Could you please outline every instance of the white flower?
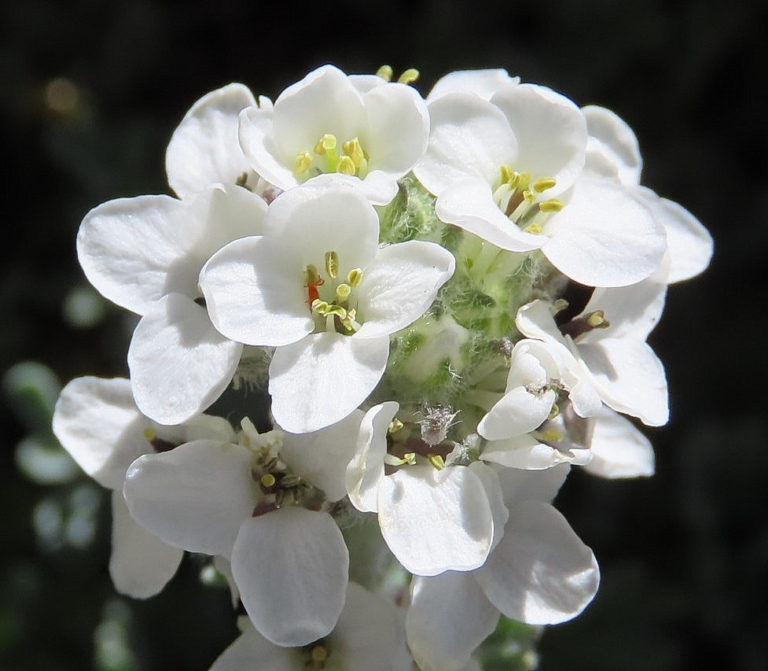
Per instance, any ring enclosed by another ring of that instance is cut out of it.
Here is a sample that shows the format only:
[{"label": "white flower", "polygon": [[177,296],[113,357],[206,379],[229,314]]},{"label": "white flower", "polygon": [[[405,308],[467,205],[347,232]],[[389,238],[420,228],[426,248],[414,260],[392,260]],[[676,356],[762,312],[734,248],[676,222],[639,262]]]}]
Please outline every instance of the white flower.
[{"label": "white flower", "polygon": [[593,553],[576,535],[561,514],[549,504],[567,475],[569,466],[563,465],[543,471],[525,471],[506,469],[499,472],[509,516],[503,536],[483,566],[473,572],[448,572],[436,577],[414,577],[411,588],[412,599],[406,620],[407,639],[414,658],[424,671],[458,671],[466,665],[473,651],[496,627],[500,611],[507,617],[530,624],[555,624],[573,618],[583,610],[595,595],[599,581],[599,571]]},{"label": "white flower", "polygon": [[199,271],[212,253],[231,240],[260,232],[267,206],[263,199],[243,188],[233,186],[214,186],[183,201],[166,196],[145,196],[109,201],[90,211],[81,224],[77,241],[79,260],[88,279],[107,299],[143,316],[134,332],[128,356],[134,395],[138,406],[143,413],[164,424],[180,423],[207,408],[223,391],[233,377],[243,346],[222,336],[211,324],[205,308],[195,302],[201,297],[197,284]]},{"label": "white flower", "polygon": [[713,242],[710,234],[693,215],[677,203],[660,197],[650,189],[640,186],[640,177],[642,165],[637,139],[629,126],[611,110],[597,106],[587,106],[581,109],[587,123],[589,136],[586,165],[587,169],[612,179],[624,187],[625,191],[648,209],[655,220],[663,226],[666,232],[669,272],[667,281],[672,283],[691,278],[700,273],[708,266],[713,250]]},{"label": "white flower", "polygon": [[548,303],[538,300],[520,308],[515,322],[520,331],[530,338],[541,340],[560,351],[565,359],[570,359],[572,370],[594,386],[604,403],[615,410],[637,417],[647,425],[656,426],[665,424],[668,419],[667,383],[663,365],[645,340],[657,322],[663,308],[666,291],[666,268],[661,268],[654,276],[636,285],[620,288],[596,289],[582,313],[565,325],[556,326]]},{"label": "white flower", "polygon": [[286,190],[322,173],[339,173],[353,177],[373,204],[384,205],[393,198],[397,190],[396,180],[408,172],[424,152],[430,128],[425,103],[415,90],[404,84],[386,82],[378,77],[379,85],[372,85],[373,78],[356,79],[328,64],[308,74],[303,80],[289,87],[278,96],[271,111],[250,107],[241,114],[240,137],[242,146],[256,172],[277,187]]},{"label": "white flower", "polygon": [[394,605],[381,597],[371,593],[354,583],[349,583],[347,591],[346,602],[334,630],[323,638],[301,648],[277,647],[259,634],[257,630],[246,624],[242,634],[217,659],[209,671],[294,671],[298,669],[322,669],[329,671],[411,671],[412,662],[406,648],[402,623]]},{"label": "white flower", "polygon": [[[418,575],[433,576],[448,570],[466,571],[482,566],[506,521],[506,510],[501,501],[501,492],[495,475],[489,467],[481,463],[464,466],[450,466],[440,469],[426,459],[398,459],[387,453],[387,430],[399,406],[394,402],[387,402],[370,409],[363,418],[357,450],[347,469],[347,488],[351,502],[360,511],[377,513],[382,536],[397,559],[410,572]],[[390,475],[385,475],[385,463],[399,463],[402,467]]]},{"label": "white flower", "polygon": [[325,487],[328,498],[344,496],[344,468],[352,453],[361,415],[357,412],[338,424],[312,435],[296,436],[277,431],[260,436],[251,429],[244,431],[240,444],[211,440],[198,440],[183,444],[171,451],[140,457],[128,468],[123,494],[133,517],[172,546],[231,559],[231,575],[250,619],[261,634],[276,645],[297,646],[308,644],[332,631],[344,603],[349,558],[344,540],[331,515],[318,509],[323,496],[303,476],[309,471]]},{"label": "white flower", "polygon": [[557,269],[577,282],[593,286],[620,286],[635,283],[650,275],[660,264],[665,248],[665,236],[644,207],[611,180],[583,171],[587,146],[587,126],[581,111],[568,99],[545,87],[510,83],[498,89],[489,101],[477,94],[447,93],[429,101],[431,129],[427,154],[413,169],[418,179],[430,191],[438,196],[435,210],[440,219],[469,231],[505,250],[523,252],[540,249]]},{"label": "white flower", "polygon": [[438,245],[417,240],[378,248],[379,227],[376,212],[360,192],[330,175],[281,194],[270,206],[265,223],[265,235],[237,240],[216,253],[202,270],[200,281],[214,325],[226,337],[245,344],[277,347],[269,370],[273,417],[284,429],[298,433],[315,430],[344,418],[370,394],[383,374],[389,354],[389,335],[418,319],[432,303],[440,287],[454,273],[454,256]]},{"label": "white flower", "polygon": [[224,419],[201,415],[181,426],[161,426],[141,414],[134,404],[129,380],[83,377],[71,381],[62,391],[56,405],[53,418],[53,430],[60,442],[82,469],[101,485],[113,491],[112,498],[113,525],[112,532],[112,552],[109,569],[117,591],[136,598],[146,598],[159,592],[175,573],[183,555],[182,551],[163,542],[132,519],[123,500],[122,491],[126,470],[135,459],[158,449],[166,449],[195,438],[219,437],[225,441],[232,437],[232,430]]}]

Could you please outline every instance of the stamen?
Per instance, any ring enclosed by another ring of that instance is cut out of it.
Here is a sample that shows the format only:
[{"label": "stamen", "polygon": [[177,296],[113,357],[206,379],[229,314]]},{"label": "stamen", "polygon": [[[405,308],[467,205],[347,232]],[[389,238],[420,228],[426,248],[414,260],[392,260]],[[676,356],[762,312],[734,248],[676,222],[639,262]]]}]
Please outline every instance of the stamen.
[{"label": "stamen", "polygon": [[610,326],[609,322],[605,318],[604,311],[598,310],[590,313],[586,316],[587,322],[591,327],[596,328],[606,328]]},{"label": "stamen", "polygon": [[383,65],[377,70],[376,75],[388,82],[391,82],[394,73],[392,67],[388,65]]},{"label": "stamen", "polygon": [[557,198],[553,198],[539,203],[539,209],[543,212],[557,212],[563,209],[565,203],[561,200]]},{"label": "stamen", "polygon": [[437,454],[429,454],[427,457],[428,461],[438,470],[443,470],[445,467],[445,463],[443,457]]},{"label": "stamen", "polygon": [[356,171],[355,163],[350,157],[345,155],[341,157],[338,163],[337,168],[337,172],[348,175],[354,176]]},{"label": "stamen", "polygon": [[555,402],[552,407],[548,416],[548,420],[552,420],[556,418],[560,413],[560,408]]},{"label": "stamen", "polygon": [[322,645],[318,645],[313,647],[311,653],[311,658],[314,663],[319,664],[324,663],[328,658],[328,650]]},{"label": "stamen", "polygon": [[351,293],[352,289],[349,284],[342,283],[337,286],[336,291],[336,297],[339,302],[343,302],[347,300]]},{"label": "stamen", "polygon": [[541,432],[540,436],[543,442],[550,443],[557,443],[561,442],[564,438],[564,434],[559,430],[555,428],[550,428]]},{"label": "stamen", "polygon": [[314,148],[315,153],[320,155],[324,155],[330,150],[334,150],[337,144],[337,140],[335,136],[331,134],[324,134],[320,139]]},{"label": "stamen", "polygon": [[325,254],[325,265],[326,271],[331,278],[336,279],[338,274],[339,263],[339,259],[337,251],[327,251]]},{"label": "stamen", "polygon": [[556,180],[551,177],[542,177],[535,182],[533,186],[534,190],[539,193],[552,188],[556,185]]},{"label": "stamen", "polygon": [[363,272],[359,267],[354,269],[350,270],[347,276],[347,283],[353,288],[358,287],[362,281],[363,277]]},{"label": "stamen", "polygon": [[413,68],[409,68],[402,73],[398,79],[398,83],[409,84],[415,82],[418,78],[420,73],[417,69]]},{"label": "stamen", "polygon": [[393,434],[401,430],[404,426],[403,422],[398,419],[399,418],[394,418],[390,423],[388,427],[388,433]]},{"label": "stamen", "polygon": [[298,175],[300,175],[307,171],[311,166],[313,162],[313,158],[309,152],[304,151],[297,154],[294,171]]},{"label": "stamen", "polygon": [[266,473],[260,477],[260,482],[262,486],[268,489],[273,487],[276,483],[276,479],[274,475],[270,473]]},{"label": "stamen", "polygon": [[345,154],[351,158],[356,168],[360,168],[364,163],[366,159],[365,158],[364,152],[358,138],[356,137],[344,143],[342,147]]}]

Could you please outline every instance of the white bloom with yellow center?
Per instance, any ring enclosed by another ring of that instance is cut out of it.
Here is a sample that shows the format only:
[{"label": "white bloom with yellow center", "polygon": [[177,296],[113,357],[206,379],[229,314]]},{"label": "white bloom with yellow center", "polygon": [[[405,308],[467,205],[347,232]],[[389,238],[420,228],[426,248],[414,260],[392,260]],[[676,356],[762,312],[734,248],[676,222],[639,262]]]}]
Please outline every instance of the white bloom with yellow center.
[{"label": "white bloom with yellow center", "polygon": [[338,500],[345,495],[344,469],[353,452],[362,413],[357,412],[334,425],[312,434],[292,435],[279,430],[260,435],[245,419],[238,444],[221,440],[196,440],[179,446],[171,451],[143,456],[132,463],[125,477],[124,496],[134,519],[171,546],[230,559],[233,582],[251,620],[260,633],[276,645],[293,646],[306,645],[331,632],[343,606],[347,584],[348,554],[342,534],[332,517],[322,509],[324,501]]},{"label": "white bloom with yellow center", "polygon": [[269,369],[273,416],[284,429],[298,433],[313,431],[342,419],[365,400],[380,380],[389,356],[389,336],[422,316],[435,299],[438,289],[454,274],[455,258],[441,246],[420,240],[378,247],[379,223],[375,210],[358,190],[334,176],[326,176],[281,194],[270,206],[265,222],[265,234],[234,241],[215,254],[202,269],[200,282],[213,323],[224,336],[240,343],[276,347]]},{"label": "white bloom with yellow center", "polygon": [[413,169],[420,182],[437,197],[436,214],[445,222],[462,227],[501,248],[519,253],[540,249],[554,266],[576,282],[593,286],[620,286],[635,283],[650,275],[660,265],[665,247],[665,236],[645,208],[610,180],[583,171],[588,139],[586,122],[580,110],[567,98],[545,87],[511,82],[497,90],[489,100],[475,93],[450,92],[429,101],[431,128],[427,153]]},{"label": "white bloom with yellow center", "polygon": [[396,181],[410,170],[426,149],[429,121],[424,101],[414,89],[404,84],[373,77],[352,78],[334,66],[325,65],[308,74],[304,79],[289,87],[278,96],[271,111],[253,107],[242,112],[240,120],[240,142],[255,171],[278,188],[285,190],[323,173],[339,173],[352,178],[373,204],[384,205],[397,193]]}]

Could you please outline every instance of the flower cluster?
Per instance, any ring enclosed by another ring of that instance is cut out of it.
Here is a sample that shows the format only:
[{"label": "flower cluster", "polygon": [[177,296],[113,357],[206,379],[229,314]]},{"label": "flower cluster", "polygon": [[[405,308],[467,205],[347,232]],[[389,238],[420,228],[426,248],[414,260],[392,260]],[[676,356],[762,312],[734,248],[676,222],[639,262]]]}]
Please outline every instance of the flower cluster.
[{"label": "flower cluster", "polygon": [[[410,85],[418,73],[407,70],[396,82],[386,66],[375,75],[352,76],[324,65],[281,93],[274,102],[235,83],[207,94],[192,107],[172,136],[166,155],[168,182],[176,196],[142,196],[106,202],[86,214],[77,237],[78,257],[88,279],[106,298],[140,316],[128,350],[129,379],[78,378],[65,387],[56,407],[55,434],[85,472],[113,492],[113,546],[110,571],[118,591],[141,599],[159,592],[174,573],[185,551],[208,554],[245,610],[240,637],[214,663],[213,669],[412,669],[451,671],[478,668],[472,652],[496,627],[500,615],[537,626],[562,622],[580,614],[596,593],[600,576],[594,556],[551,503],[573,466],[610,478],[650,475],[655,465],[651,446],[625,414],[653,427],[668,421],[665,369],[645,340],[660,317],[669,284],[695,276],[707,266],[713,247],[708,233],[689,212],[640,185],[641,157],[632,130],[610,110],[582,107],[546,87],[522,83],[501,70],[455,72],[441,79],[425,99]],[[233,399],[250,409],[237,415]]]}]

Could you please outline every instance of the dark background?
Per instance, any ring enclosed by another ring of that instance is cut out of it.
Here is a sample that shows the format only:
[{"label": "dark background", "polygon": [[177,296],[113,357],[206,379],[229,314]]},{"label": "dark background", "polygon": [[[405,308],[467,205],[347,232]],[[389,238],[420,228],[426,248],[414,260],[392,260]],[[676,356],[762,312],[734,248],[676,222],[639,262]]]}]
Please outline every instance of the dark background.
[{"label": "dark background", "polygon": [[[62,308],[74,289],[88,286],[77,265],[74,243],[79,222],[88,209],[112,197],[167,192],[162,159],[169,136],[189,106],[205,92],[235,80],[271,97],[318,65],[331,61],[348,72],[373,72],[383,63],[420,69],[422,93],[443,73],[462,68],[503,67],[529,81],[551,86],[582,104],[599,103],[619,113],[636,130],[645,161],[644,184],[689,208],[714,233],[716,254],[707,274],[670,290],[667,313],[650,340],[668,368],[673,418],[666,428],[648,431],[657,451],[657,475],[642,481],[606,482],[575,472],[561,495],[558,505],[601,562],[603,581],[598,597],[582,617],[543,634],[541,670],[687,670],[711,668],[759,671],[768,667],[768,531],[765,490],[768,479],[768,421],[764,413],[766,315],[764,254],[768,248],[765,123],[767,6],[749,3],[588,0],[528,3],[442,0],[380,3],[163,2],[159,0],[28,0],[2,4],[0,11],[0,143],[4,165],[0,305],[0,375],[19,360],[45,363],[63,382],[80,375],[124,376],[128,326],[121,311],[103,304],[104,317],[81,327]],[[0,669],[204,670],[236,634],[225,592],[197,587],[199,567],[188,560],[162,596],[140,603],[116,597],[107,576],[109,513],[102,495],[82,477],[55,486],[29,480],[17,468],[13,449],[40,421],[6,379],[0,430]],[[78,506],[90,507],[94,543],[70,542],[40,533]],[[73,83],[75,98],[56,99],[56,78]]]}]

